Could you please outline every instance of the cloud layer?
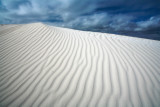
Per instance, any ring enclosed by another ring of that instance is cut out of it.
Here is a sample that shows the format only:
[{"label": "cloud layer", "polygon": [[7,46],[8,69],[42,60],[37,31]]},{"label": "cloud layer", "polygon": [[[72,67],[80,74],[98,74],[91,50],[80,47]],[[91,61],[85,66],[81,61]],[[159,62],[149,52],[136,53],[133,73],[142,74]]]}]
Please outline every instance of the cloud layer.
[{"label": "cloud layer", "polygon": [[136,0],[132,1],[124,0],[73,0],[3,0],[1,1],[0,2],[0,23],[2,24],[19,23],[42,22],[48,23],[53,25],[67,27],[76,29],[96,31],[105,32],[141,32],[145,32],[159,30],[160,32],[160,0]]}]

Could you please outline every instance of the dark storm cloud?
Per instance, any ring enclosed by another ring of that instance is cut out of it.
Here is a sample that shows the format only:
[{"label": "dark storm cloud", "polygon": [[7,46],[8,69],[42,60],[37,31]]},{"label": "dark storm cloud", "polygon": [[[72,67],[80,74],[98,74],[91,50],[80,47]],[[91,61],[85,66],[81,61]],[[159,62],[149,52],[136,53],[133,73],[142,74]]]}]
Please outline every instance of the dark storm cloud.
[{"label": "dark storm cloud", "polygon": [[145,33],[145,32],[158,31],[160,27],[160,0],[131,0],[133,1],[125,0],[71,0],[4,0],[0,1],[0,23],[4,24],[15,23],[21,23],[38,22],[38,21],[47,23],[58,26],[62,26],[72,28],[84,30],[98,31],[105,32],[139,32],[141,31]]}]

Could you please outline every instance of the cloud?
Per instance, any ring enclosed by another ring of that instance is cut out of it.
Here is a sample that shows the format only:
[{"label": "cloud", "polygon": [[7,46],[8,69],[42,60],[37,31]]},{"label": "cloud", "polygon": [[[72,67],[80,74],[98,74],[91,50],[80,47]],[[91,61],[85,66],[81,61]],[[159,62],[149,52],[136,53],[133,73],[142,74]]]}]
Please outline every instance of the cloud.
[{"label": "cloud", "polygon": [[160,16],[159,17],[160,11],[160,0],[135,0],[131,2],[130,2],[126,0],[80,0],[82,1],[76,0],[13,0],[2,0],[4,1],[0,1],[0,23],[4,24],[15,23],[23,23],[38,22],[38,21],[52,24],[53,25],[67,27],[76,29],[96,31],[105,32],[117,32],[121,31],[126,32],[134,31],[136,32],[145,31],[149,31],[152,29],[160,30],[159,22]]},{"label": "cloud", "polygon": [[64,22],[63,25],[63,26],[73,28],[85,30],[85,29],[88,30],[97,30],[95,31],[104,30],[106,31],[111,30],[116,30],[114,31],[121,30],[133,30],[129,27],[128,27],[131,22],[130,22],[133,18],[134,17],[118,14],[120,15],[112,15],[104,13],[99,13],[97,14],[98,13],[89,15],[81,16],[75,19],[68,22]]},{"label": "cloud", "polygon": [[160,16],[155,16],[157,17],[151,17],[149,20],[137,22],[138,27],[135,29],[136,31],[147,30],[155,28],[160,28]]}]

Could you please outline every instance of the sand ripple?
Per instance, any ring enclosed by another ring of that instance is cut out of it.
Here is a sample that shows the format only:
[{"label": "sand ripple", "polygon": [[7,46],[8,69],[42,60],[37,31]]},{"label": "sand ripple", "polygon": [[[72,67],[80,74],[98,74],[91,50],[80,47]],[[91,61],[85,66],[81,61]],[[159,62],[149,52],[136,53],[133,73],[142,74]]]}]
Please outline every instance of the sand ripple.
[{"label": "sand ripple", "polygon": [[34,24],[12,25],[8,25],[0,26],[0,106],[5,107],[9,106],[12,107],[55,107],[126,107],[160,107],[160,43],[159,41],[136,38],[103,33],[90,32],[86,32],[75,30],[48,26],[40,23],[32,23]]}]

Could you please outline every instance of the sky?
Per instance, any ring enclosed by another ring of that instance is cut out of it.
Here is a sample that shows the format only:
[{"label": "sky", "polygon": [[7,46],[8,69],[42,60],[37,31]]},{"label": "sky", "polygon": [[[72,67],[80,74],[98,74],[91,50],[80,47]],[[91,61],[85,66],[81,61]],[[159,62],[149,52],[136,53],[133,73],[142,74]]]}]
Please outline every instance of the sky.
[{"label": "sky", "polygon": [[37,22],[42,22],[51,25],[55,26],[71,28],[81,30],[111,33],[129,35],[139,37],[147,38],[151,39],[160,40],[160,0],[0,0],[0,24],[17,24]]}]

